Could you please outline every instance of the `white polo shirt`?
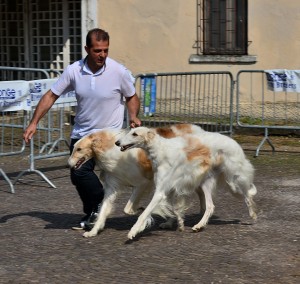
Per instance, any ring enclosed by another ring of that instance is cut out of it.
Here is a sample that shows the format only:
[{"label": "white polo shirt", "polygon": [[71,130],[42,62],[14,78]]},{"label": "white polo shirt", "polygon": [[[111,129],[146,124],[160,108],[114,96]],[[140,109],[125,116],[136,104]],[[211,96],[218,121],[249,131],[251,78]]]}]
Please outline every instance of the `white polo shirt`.
[{"label": "white polo shirt", "polygon": [[121,128],[123,124],[125,104],[123,97],[130,97],[135,94],[134,79],[128,69],[114,60],[107,57],[105,66],[95,74],[92,73],[84,59],[75,62],[67,67],[56,83],[52,85],[51,89],[53,93],[59,96],[66,93],[74,90],[76,94],[77,106],[75,122],[71,136],[72,139],[79,139],[92,132],[104,129]]}]

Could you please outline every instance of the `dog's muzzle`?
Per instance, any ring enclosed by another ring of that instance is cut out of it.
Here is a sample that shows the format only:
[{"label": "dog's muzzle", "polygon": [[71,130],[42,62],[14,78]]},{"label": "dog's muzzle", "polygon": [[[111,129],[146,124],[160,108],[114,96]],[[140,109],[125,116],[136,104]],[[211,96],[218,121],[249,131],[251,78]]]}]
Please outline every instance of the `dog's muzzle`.
[{"label": "dog's muzzle", "polygon": [[119,140],[115,142],[115,145],[121,148],[119,149],[122,151],[124,151],[133,146],[133,144],[131,144],[120,146],[121,144]]},{"label": "dog's muzzle", "polygon": [[78,160],[74,167],[75,170],[79,169],[84,162],[85,162],[85,158],[83,156],[82,158]]}]

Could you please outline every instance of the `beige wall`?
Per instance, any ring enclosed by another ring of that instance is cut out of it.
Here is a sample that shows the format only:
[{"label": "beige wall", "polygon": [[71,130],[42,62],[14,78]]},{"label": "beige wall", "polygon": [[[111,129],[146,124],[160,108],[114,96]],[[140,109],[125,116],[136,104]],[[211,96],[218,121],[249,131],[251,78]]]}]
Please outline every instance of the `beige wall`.
[{"label": "beige wall", "polygon": [[249,13],[248,38],[250,42],[248,54],[257,56],[257,63],[249,65],[221,64],[189,64],[189,56],[197,52],[193,48],[196,38],[196,0],[98,0],[98,23],[100,27],[108,31],[111,37],[110,56],[126,65],[134,74],[152,72],[206,71],[210,70],[221,71],[229,71],[236,75],[237,70],[248,69],[275,69],[279,68],[290,69],[300,69],[299,53],[300,49],[300,9],[299,0],[249,0]]}]

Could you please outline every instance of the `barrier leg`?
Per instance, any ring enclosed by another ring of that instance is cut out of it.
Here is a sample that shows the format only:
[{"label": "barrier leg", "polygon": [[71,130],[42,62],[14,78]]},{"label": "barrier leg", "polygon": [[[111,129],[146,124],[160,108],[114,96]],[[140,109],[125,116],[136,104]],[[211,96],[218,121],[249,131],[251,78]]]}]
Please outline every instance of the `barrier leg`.
[{"label": "barrier leg", "polygon": [[7,182],[9,184],[11,191],[11,193],[15,193],[14,187],[13,184],[3,170],[0,168],[0,172],[1,174]]},{"label": "barrier leg", "polygon": [[31,139],[30,144],[30,151],[31,153],[29,157],[30,157],[30,168],[21,172],[20,173],[16,178],[14,182],[14,184],[26,173],[35,173],[42,177],[51,187],[56,188],[56,186],[40,171],[35,169],[34,160],[35,160],[34,155],[34,144],[33,140],[35,139]]},{"label": "barrier leg", "polygon": [[258,157],[260,149],[267,140],[267,143],[271,146],[273,154],[275,152],[275,148],[272,143],[270,139],[269,138],[268,134],[268,130],[269,129],[265,128],[265,134],[263,139],[259,145],[256,151],[255,157]]},{"label": "barrier leg", "polygon": [[42,172],[38,170],[32,169],[29,169],[22,171],[16,178],[13,184],[14,184],[26,173],[35,173],[41,176],[51,187],[56,188],[56,187]]}]

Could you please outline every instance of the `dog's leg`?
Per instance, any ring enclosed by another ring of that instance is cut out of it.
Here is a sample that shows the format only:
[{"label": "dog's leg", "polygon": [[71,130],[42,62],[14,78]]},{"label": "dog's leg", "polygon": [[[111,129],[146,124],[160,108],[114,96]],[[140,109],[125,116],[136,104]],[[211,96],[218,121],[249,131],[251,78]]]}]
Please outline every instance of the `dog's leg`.
[{"label": "dog's leg", "polygon": [[117,192],[114,190],[109,190],[107,187],[105,190],[105,195],[101,205],[99,213],[95,224],[91,231],[88,231],[83,234],[84,237],[93,237],[97,235],[99,231],[104,229],[105,223],[107,218],[110,214],[113,208],[113,205],[116,198]]},{"label": "dog's leg", "polygon": [[165,194],[156,190],[153,197],[151,201],[143,212],[139,217],[137,221],[131,229],[129,233],[128,232],[128,237],[129,239],[133,239],[138,233],[143,231],[151,221],[151,214],[155,208],[161,201],[164,197],[165,199]]},{"label": "dog's leg", "polygon": [[140,200],[145,196],[149,194],[150,190],[152,190],[153,186],[153,184],[151,181],[148,185],[144,185],[136,187],[134,187],[131,195],[124,209],[124,213],[130,215],[136,215],[142,213],[142,211],[145,209],[143,208],[138,208]]},{"label": "dog's leg", "polygon": [[184,219],[181,213],[182,212],[180,212],[176,210],[174,210],[175,216],[176,214],[177,222],[177,230],[183,232],[184,230]]},{"label": "dog's leg", "polygon": [[255,202],[253,201],[253,197],[256,193],[257,192],[256,188],[254,184],[251,184],[250,188],[247,193],[247,196],[245,198],[245,202],[248,208],[250,217],[255,220],[257,219],[256,208]]},{"label": "dog's leg", "polygon": [[203,216],[204,214],[206,209],[205,196],[201,186],[197,188],[196,191],[197,194],[199,199],[200,205],[200,212]]},{"label": "dog's leg", "polygon": [[204,194],[206,206],[205,212],[202,218],[199,223],[193,226],[192,230],[195,231],[199,231],[201,228],[206,226],[210,217],[211,217],[214,211],[214,207],[215,207],[213,203],[212,196],[213,191],[216,185],[216,180],[214,176],[212,176],[207,179],[206,179],[202,185],[202,189]]}]

